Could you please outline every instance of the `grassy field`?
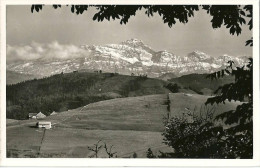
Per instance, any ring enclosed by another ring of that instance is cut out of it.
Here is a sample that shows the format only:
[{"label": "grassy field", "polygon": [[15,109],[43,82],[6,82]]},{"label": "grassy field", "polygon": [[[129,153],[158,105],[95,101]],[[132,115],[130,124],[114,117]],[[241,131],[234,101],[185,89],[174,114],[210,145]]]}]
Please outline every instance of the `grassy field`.
[{"label": "grassy field", "polygon": [[[162,151],[172,151],[174,150],[163,144],[163,136],[160,134],[164,131],[163,119],[169,112],[167,108],[167,100],[170,99],[170,112],[171,116],[180,116],[184,113],[186,109],[194,109],[195,106],[199,108],[205,102],[208,97],[202,95],[178,93],[172,94],[163,94],[123,98],[119,98],[93,103],[83,107],[64,112],[51,116],[46,117],[44,120],[52,122],[53,128],[45,131],[34,127],[36,121],[31,120],[23,121],[8,120],[7,127],[7,155],[10,157],[73,157],[82,158],[91,157],[94,153],[87,148],[91,147],[101,139],[100,145],[104,145],[104,141],[109,146],[114,145],[113,149],[118,157],[132,157],[135,152],[138,158],[142,158],[146,157],[146,152],[149,147],[155,152]],[[225,105],[216,106],[216,114],[235,108],[239,103],[232,102]],[[103,149],[98,153],[98,157],[107,157],[105,150]],[[200,114],[200,110],[194,110],[196,114]]]},{"label": "grassy field", "polygon": [[[61,153],[65,153],[67,157],[90,157],[95,153],[87,149],[87,147],[94,147],[94,145],[97,141],[102,140],[101,145],[105,145],[102,143],[105,142],[108,146],[113,145],[113,151],[117,152],[117,157],[132,157],[134,152],[137,153],[138,157],[146,157],[146,152],[148,148],[157,149],[167,148],[162,142],[162,137],[160,132],[141,131],[121,130],[93,130],[75,129],[59,128],[57,129],[47,131],[46,138],[41,149],[41,153],[43,156],[49,154]],[[103,149],[98,153],[98,157],[107,157],[107,155],[104,149]],[[66,138],[70,136],[72,138]],[[64,143],[60,143],[61,140]],[[66,146],[63,145],[66,144]]]},{"label": "grassy field", "polygon": [[[135,97],[123,98],[119,98],[110,100],[102,101],[96,103],[90,104],[88,106],[81,108],[62,113],[56,116],[52,116],[47,119],[51,120],[54,123],[59,123],[55,126],[60,127],[69,127],[86,129],[115,130],[124,130],[147,131],[163,131],[163,117],[167,112],[167,106],[165,103],[167,99],[167,94],[161,94],[159,95],[155,95]],[[64,120],[63,123],[59,121]]]},{"label": "grassy field", "polygon": [[[146,157],[146,152],[148,148],[152,148],[155,152],[159,150],[165,150],[169,151],[171,149],[162,143],[162,137],[160,132],[142,131],[120,130],[89,130],[74,128],[57,128],[46,130],[46,131],[41,145],[41,141],[43,136],[43,130],[35,128],[31,128],[24,125],[23,127],[15,129],[11,129],[7,131],[7,147],[9,156],[16,157],[60,157],[83,158],[90,157],[95,153],[87,149],[90,147],[94,147],[94,144],[101,140],[100,145],[104,145],[104,141],[109,147],[113,145],[112,151],[116,152],[117,157],[133,157],[133,153],[136,153],[138,157],[142,158]],[[101,149],[99,153],[98,152],[98,157],[108,157],[104,149]]]},{"label": "grassy field", "polygon": [[225,76],[222,78],[217,79],[219,80],[213,80],[206,78],[208,74],[187,74],[189,75],[184,75],[180,77],[176,77],[168,80],[171,82],[173,82],[177,84],[182,88],[184,88],[195,91],[196,92],[205,95],[214,95],[214,91],[220,86],[225,85],[223,84],[233,83],[234,81],[234,77],[230,76]]},{"label": "grassy field", "polygon": [[40,149],[41,145],[41,140],[43,136],[43,130],[39,130],[35,128],[33,128],[29,126],[23,126],[25,125],[21,126],[14,127],[8,128],[7,126],[7,140],[6,138],[7,144],[7,157],[37,157],[37,155]]}]

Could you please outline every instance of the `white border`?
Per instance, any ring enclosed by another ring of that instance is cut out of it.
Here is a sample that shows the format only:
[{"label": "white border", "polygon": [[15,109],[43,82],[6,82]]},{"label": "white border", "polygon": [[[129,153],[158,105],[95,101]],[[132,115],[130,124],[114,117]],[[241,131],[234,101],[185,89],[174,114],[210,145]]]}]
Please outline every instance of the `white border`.
[{"label": "white border", "polygon": [[[1,0],[1,54],[0,67],[1,71],[0,82],[1,85],[0,90],[1,94],[0,96],[1,104],[0,131],[1,135],[0,139],[1,144],[0,153],[0,166],[260,166],[260,136],[259,132],[260,128],[260,113],[259,102],[260,104],[259,89],[259,0],[238,0],[240,1],[232,0],[196,0],[192,1],[188,0],[145,0],[139,1],[141,0],[78,0],[73,2],[72,0]],[[254,148],[253,159],[180,159],[113,159],[75,158],[77,159],[67,158],[56,159],[50,158],[20,158],[16,159],[10,158],[6,158],[6,85],[6,5],[15,5],[38,4],[55,4],[53,3],[60,4],[130,4],[242,4],[253,4],[253,20],[254,26],[253,30],[254,44],[253,50],[254,66],[253,82],[254,96],[253,122],[254,136]]]}]

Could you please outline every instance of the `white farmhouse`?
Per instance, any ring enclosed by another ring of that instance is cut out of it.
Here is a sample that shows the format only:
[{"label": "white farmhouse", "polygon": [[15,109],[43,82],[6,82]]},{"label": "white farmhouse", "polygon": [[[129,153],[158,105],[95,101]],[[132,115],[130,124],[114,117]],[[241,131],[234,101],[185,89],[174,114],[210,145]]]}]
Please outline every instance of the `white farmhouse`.
[{"label": "white farmhouse", "polygon": [[36,123],[36,125],[38,128],[42,128],[49,129],[51,128],[51,122],[47,121],[40,121]]}]

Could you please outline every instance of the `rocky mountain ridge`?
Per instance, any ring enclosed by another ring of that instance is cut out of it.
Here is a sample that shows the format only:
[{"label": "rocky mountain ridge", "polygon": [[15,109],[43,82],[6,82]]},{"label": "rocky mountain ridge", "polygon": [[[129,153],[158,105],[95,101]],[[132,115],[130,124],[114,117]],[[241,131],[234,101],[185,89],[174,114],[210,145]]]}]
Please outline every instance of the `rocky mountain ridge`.
[{"label": "rocky mountain ridge", "polygon": [[7,70],[25,74],[31,74],[43,76],[49,76],[54,74],[71,72],[74,71],[84,71],[84,69],[93,70],[101,70],[105,72],[110,72],[124,74],[128,75],[133,74],[135,75],[146,74],[150,77],[158,77],[166,73],[173,73],[177,76],[180,76],[192,73],[210,73],[218,70],[224,67],[229,60],[233,60],[237,66],[243,66],[248,60],[248,56],[240,57],[223,55],[216,58],[200,51],[194,51],[184,56],[179,56],[167,51],[156,51],[144,44],[141,40],[135,39],[130,39],[118,44],[94,45],[81,45],[80,48],[87,51],[88,55],[85,55],[79,58],[63,60],[53,60],[39,59],[31,61],[26,61],[7,64]]}]

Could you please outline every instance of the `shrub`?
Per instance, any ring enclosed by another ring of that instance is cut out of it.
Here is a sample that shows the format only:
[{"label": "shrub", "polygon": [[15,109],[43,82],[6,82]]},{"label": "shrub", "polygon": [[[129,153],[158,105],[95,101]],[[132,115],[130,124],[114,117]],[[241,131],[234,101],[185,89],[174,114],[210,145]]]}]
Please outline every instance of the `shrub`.
[{"label": "shrub", "polygon": [[166,85],[165,88],[169,89],[172,93],[178,93],[180,88],[176,83],[172,84],[174,83],[170,83]]},{"label": "shrub", "polygon": [[156,158],[156,157],[153,153],[151,149],[152,148],[148,148],[147,153],[146,151],[147,157],[148,158]]}]

